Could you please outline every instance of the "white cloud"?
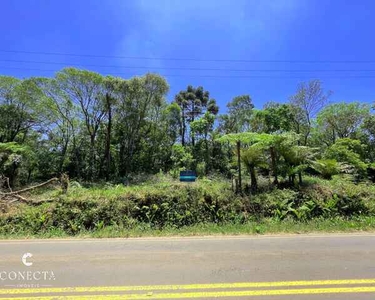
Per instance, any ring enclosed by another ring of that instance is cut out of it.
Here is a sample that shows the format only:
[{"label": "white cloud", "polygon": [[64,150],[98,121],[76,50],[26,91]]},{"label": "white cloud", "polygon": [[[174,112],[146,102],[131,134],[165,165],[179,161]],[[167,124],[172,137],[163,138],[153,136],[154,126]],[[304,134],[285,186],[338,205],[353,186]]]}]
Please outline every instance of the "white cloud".
[{"label": "white cloud", "polygon": [[[247,51],[254,51],[254,48],[265,46],[272,38],[281,40],[293,24],[293,20],[298,16],[298,10],[303,6],[303,1],[299,0],[258,1],[240,0],[223,1],[217,0],[200,0],[194,1],[172,0],[157,1],[151,0],[135,0],[134,5],[135,11],[127,13],[136,13],[140,21],[139,25],[131,29],[131,33],[124,36],[120,51],[140,55],[148,54],[149,55],[164,56],[175,52],[175,48],[185,47],[190,48],[194,43],[198,48],[205,47],[220,50],[230,50],[235,46],[241,46]],[[191,57],[200,56],[191,52]]]},{"label": "white cloud", "polygon": [[[192,1],[178,0],[134,0],[129,8],[129,2],[120,1],[117,9],[123,11],[123,32],[115,51],[115,55],[152,57],[221,58],[240,58],[245,57],[270,58],[278,53],[284,42],[303,3],[302,0],[257,1],[243,0],[196,0]],[[201,62],[184,62],[152,60],[130,60],[125,63],[132,66],[175,67],[217,67],[217,63]],[[161,70],[160,74],[199,74],[199,72],[195,72],[172,70]],[[222,63],[220,67],[236,67],[240,65]],[[168,79],[172,85],[181,78],[172,77]],[[142,74],[147,70],[135,70],[134,73]],[[211,75],[213,73],[205,71],[200,74]],[[124,65],[124,59],[117,63]],[[131,18],[128,22],[127,15]],[[117,29],[121,32],[121,28]]]}]

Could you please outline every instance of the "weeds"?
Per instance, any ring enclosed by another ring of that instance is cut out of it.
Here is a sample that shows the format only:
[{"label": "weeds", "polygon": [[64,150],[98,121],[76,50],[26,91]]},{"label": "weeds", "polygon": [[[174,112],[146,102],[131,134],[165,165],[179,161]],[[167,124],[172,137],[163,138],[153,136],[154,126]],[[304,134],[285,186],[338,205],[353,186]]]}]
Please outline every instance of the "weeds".
[{"label": "weeds", "polygon": [[[58,201],[37,206],[29,206],[25,204],[18,204],[13,210],[0,214],[0,236],[14,236],[18,234],[41,236],[77,236],[85,233],[95,236],[133,236],[146,234],[191,233],[209,233],[206,229],[232,234],[239,233],[256,233],[293,231],[300,227],[304,230],[340,230],[363,229],[370,229],[374,227],[375,213],[375,188],[364,183],[356,184],[344,178],[335,176],[329,181],[313,177],[307,178],[304,186],[299,189],[291,188],[279,189],[265,188],[263,192],[252,196],[239,196],[232,193],[229,182],[217,178],[211,180],[205,177],[194,183],[179,183],[168,177],[158,175],[158,179],[131,186],[114,185],[83,187],[78,184],[73,184],[67,194],[61,194]],[[45,191],[51,195],[55,191]],[[35,197],[45,197],[43,193]]]}]

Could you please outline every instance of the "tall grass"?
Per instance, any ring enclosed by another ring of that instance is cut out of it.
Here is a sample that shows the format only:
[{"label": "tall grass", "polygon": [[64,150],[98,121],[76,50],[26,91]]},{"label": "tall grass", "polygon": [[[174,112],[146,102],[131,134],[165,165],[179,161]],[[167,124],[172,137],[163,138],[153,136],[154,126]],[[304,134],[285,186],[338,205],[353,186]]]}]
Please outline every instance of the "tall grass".
[{"label": "tall grass", "polygon": [[375,186],[364,183],[356,184],[344,177],[334,176],[332,180],[325,180],[314,177],[306,177],[304,186],[279,189],[274,187],[265,179],[259,181],[261,193],[237,195],[232,192],[230,182],[221,178],[203,178],[194,183],[181,183],[168,176],[159,175],[129,186],[106,184],[99,184],[87,186],[73,182],[68,193],[63,195],[57,190],[46,190],[30,196],[41,199],[54,197],[57,201],[36,206],[31,206],[21,203],[11,207],[5,212],[0,214],[0,236],[38,236],[42,237],[63,236],[95,236],[99,237],[112,236],[177,235],[212,234],[240,234],[259,233],[352,230],[370,230],[374,229],[375,211]]}]

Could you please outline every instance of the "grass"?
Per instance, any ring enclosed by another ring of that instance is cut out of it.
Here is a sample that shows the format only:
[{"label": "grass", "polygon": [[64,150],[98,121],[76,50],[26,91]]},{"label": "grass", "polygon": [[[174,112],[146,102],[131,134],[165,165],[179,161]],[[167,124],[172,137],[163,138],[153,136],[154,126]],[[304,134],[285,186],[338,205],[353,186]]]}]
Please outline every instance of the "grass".
[{"label": "grass", "polygon": [[[279,234],[335,233],[371,232],[375,232],[375,217],[359,217],[349,220],[341,218],[327,219],[316,219],[303,222],[290,219],[284,220],[265,219],[259,222],[249,222],[245,224],[224,224],[206,223],[178,228],[166,227],[162,229],[157,229],[151,228],[146,224],[130,229],[124,228],[117,226],[107,226],[100,229],[90,231],[83,230],[76,234],[73,238],[121,238],[144,237],[166,237],[183,236],[187,237],[192,236],[217,236],[250,235]],[[0,239],[33,239],[38,238],[42,239],[57,238],[72,238],[72,236],[63,231],[53,227],[52,229],[37,233],[20,232],[0,235]]]},{"label": "grass", "polygon": [[375,186],[365,182],[359,184],[339,176],[329,181],[314,177],[304,177],[304,186],[281,189],[270,187],[266,178],[260,180],[261,192],[256,195],[235,195],[231,190],[230,182],[221,178],[204,178],[195,183],[180,183],[167,176],[159,174],[149,180],[129,186],[105,184],[99,185],[82,185],[73,181],[67,195],[62,195],[58,187],[46,187],[26,196],[35,199],[57,199],[52,203],[47,203],[37,206],[32,206],[22,203],[10,206],[6,212],[0,213],[0,239],[64,238],[73,237],[84,238],[187,236],[281,234],[319,233],[375,231]]}]

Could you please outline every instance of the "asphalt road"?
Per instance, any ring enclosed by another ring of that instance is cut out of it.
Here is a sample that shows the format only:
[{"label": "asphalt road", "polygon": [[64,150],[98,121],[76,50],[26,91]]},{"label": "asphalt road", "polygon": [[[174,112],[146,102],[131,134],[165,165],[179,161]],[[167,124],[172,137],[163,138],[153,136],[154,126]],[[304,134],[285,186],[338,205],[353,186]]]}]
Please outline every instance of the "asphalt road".
[{"label": "asphalt road", "polygon": [[279,236],[184,238],[65,240],[0,241],[0,299],[180,299],[199,298],[210,299],[218,297],[227,299],[375,299],[375,234],[359,235]]}]

